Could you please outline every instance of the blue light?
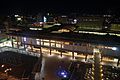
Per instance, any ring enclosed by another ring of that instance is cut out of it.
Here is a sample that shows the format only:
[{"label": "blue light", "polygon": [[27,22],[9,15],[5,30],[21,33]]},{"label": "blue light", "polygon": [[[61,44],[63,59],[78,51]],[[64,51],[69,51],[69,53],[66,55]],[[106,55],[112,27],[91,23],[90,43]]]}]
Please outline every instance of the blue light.
[{"label": "blue light", "polygon": [[65,78],[68,76],[66,75],[62,76]]},{"label": "blue light", "polygon": [[57,71],[57,75],[61,78],[67,78],[69,76],[69,72],[67,70],[61,69]]},{"label": "blue light", "polygon": [[61,71],[61,75],[64,75],[66,73],[62,72]]}]

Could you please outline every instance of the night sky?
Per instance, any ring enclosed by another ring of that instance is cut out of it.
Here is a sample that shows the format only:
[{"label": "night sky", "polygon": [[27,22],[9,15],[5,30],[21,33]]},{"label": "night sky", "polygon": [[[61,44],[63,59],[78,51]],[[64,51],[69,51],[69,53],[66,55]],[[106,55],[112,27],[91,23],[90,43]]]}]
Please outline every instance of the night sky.
[{"label": "night sky", "polygon": [[92,14],[105,14],[103,13],[119,14],[120,12],[120,6],[118,1],[116,0],[113,1],[109,0],[8,0],[10,1],[6,0],[2,0],[4,1],[0,1],[0,14],[13,14],[11,13],[18,14],[16,13],[35,14],[41,12],[47,12],[64,13],[70,13],[75,12],[79,13],[83,14],[81,13]]}]

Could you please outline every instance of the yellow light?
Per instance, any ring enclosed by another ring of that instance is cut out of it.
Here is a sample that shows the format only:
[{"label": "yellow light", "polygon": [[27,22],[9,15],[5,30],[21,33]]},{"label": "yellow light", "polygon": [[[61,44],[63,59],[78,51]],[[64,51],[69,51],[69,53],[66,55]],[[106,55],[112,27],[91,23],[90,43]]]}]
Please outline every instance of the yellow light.
[{"label": "yellow light", "polygon": [[23,20],[21,18],[17,18],[18,22],[19,21]]},{"label": "yellow light", "polygon": [[94,75],[94,72],[91,73]]},{"label": "yellow light", "polygon": [[101,73],[103,71],[101,68]]},{"label": "yellow light", "polygon": [[92,80],[94,80],[94,77],[92,75]]},{"label": "yellow light", "polygon": [[100,75],[103,76],[103,74]]},{"label": "yellow light", "polygon": [[87,78],[89,79],[91,77],[88,76]]},{"label": "yellow light", "polygon": [[100,68],[102,68],[102,65],[100,65]]},{"label": "yellow light", "polygon": [[59,59],[61,59],[65,57],[66,56],[61,55],[63,56],[58,56]]},{"label": "yellow light", "polygon": [[91,65],[94,67],[94,64]]},{"label": "yellow light", "polygon": [[77,60],[74,58],[75,59],[72,58],[69,59],[75,61],[73,60]]},{"label": "yellow light", "polygon": [[51,57],[55,55],[53,54],[49,55],[51,54],[47,54],[48,57]]}]

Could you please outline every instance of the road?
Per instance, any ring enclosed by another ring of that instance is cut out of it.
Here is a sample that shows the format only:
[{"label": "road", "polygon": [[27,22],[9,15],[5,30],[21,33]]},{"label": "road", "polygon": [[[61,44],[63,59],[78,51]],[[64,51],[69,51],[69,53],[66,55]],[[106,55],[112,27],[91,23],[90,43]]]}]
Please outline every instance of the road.
[{"label": "road", "polygon": [[44,56],[45,62],[45,69],[44,67],[45,73],[45,80],[60,80],[60,79],[57,75],[57,71],[60,65],[61,66],[65,68],[68,68],[70,64],[71,60],[67,57],[62,58],[58,58],[55,54],[55,56],[47,56],[49,57]]}]

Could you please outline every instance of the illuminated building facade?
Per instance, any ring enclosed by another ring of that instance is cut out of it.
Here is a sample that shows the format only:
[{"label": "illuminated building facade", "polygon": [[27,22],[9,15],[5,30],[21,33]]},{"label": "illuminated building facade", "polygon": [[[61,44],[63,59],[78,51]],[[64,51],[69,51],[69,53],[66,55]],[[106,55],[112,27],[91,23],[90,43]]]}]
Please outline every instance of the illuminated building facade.
[{"label": "illuminated building facade", "polygon": [[[120,47],[119,42],[120,44],[119,40],[120,38],[116,36],[106,35],[101,35],[89,34],[81,33],[69,32],[69,29],[65,29],[63,28],[56,31],[54,30],[50,32],[49,30],[47,31],[41,30],[43,31],[29,31],[25,32],[9,33],[8,35],[11,37],[12,47],[19,48],[22,46],[23,46],[25,50],[33,51],[42,53],[46,53],[51,55],[55,53],[62,57],[64,55],[72,57],[72,59],[76,59],[82,56],[85,60],[86,60],[93,57],[93,50],[94,48],[98,48],[101,52],[102,56],[101,59],[104,60],[106,59],[114,61],[118,64],[117,65],[119,64],[119,51]],[[116,39],[116,41],[113,41],[113,39]],[[15,41],[12,40],[15,39]]]},{"label": "illuminated building facade", "polygon": [[104,19],[102,16],[80,16],[82,17],[78,17],[77,20],[77,24],[76,25],[80,27],[77,29],[81,29],[86,30],[84,29],[93,30],[102,30],[103,23]]}]

